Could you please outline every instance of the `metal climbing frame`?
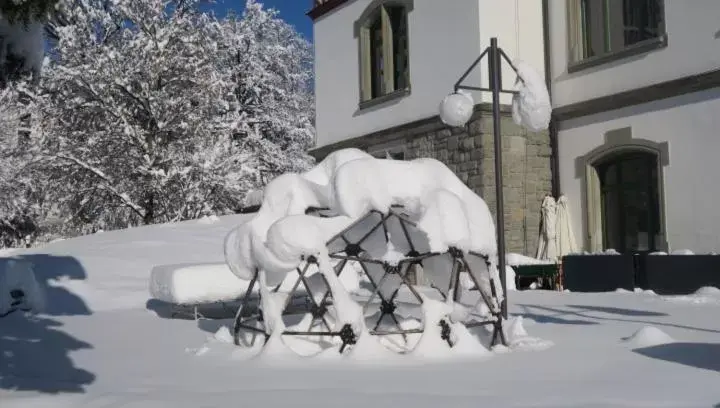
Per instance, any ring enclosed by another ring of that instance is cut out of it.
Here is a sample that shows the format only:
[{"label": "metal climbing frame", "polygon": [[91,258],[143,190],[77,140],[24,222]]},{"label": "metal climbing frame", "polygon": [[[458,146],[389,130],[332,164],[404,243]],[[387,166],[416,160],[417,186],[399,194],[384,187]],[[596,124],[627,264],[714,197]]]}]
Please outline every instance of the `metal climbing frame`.
[{"label": "metal climbing frame", "polygon": [[[418,265],[426,268],[433,260],[444,259],[441,263],[449,268],[447,289],[443,290],[436,285],[431,286],[446,300],[451,295],[454,301],[460,302],[462,296],[460,278],[462,271],[468,272],[480,297],[490,312],[489,318],[475,313],[470,313],[470,321],[461,322],[467,327],[493,325],[491,345],[499,343],[507,345],[502,328],[503,317],[492,276],[489,276],[490,293],[486,293],[473,270],[471,258],[482,261],[489,272],[490,264],[486,255],[473,252],[467,254],[454,247],[443,253],[432,252],[422,247],[422,240],[416,239],[423,234],[408,216],[402,212],[403,206],[393,206],[387,214],[373,210],[330,239],[327,243],[330,258],[338,262],[334,266],[336,276],[340,277],[350,262],[358,262],[370,285],[371,295],[366,299],[360,299],[367,321],[369,316],[380,315],[374,322],[366,323],[370,334],[379,336],[400,335],[407,341],[407,335],[421,333],[423,328],[403,328],[398,317],[398,297],[403,286],[407,288],[411,297],[421,306],[424,299],[407,275],[412,267]],[[333,329],[327,318],[333,303],[329,284],[322,278],[323,284],[321,289],[313,288],[307,277],[310,268],[318,268],[316,257],[307,257],[296,270],[298,276],[287,297],[283,309],[283,318],[295,315],[311,315],[308,330],[286,329],[282,335],[330,337],[338,337],[342,342],[340,352],[357,341],[357,335],[349,325],[343,325],[338,331]],[[250,284],[237,312],[234,325],[235,344],[240,346],[243,330],[253,334],[252,343],[259,334],[268,339],[270,334],[265,330],[259,297],[252,293],[257,283],[257,274]],[[389,245],[405,251],[394,261],[382,257]],[[440,322],[442,338],[452,347],[449,323],[445,320]],[[388,317],[394,327],[383,327],[382,323]],[[325,216],[321,210],[316,209],[308,212],[320,216]],[[304,296],[296,296],[301,284],[305,290]],[[321,330],[312,330],[319,321],[323,325]],[[271,290],[276,293],[281,289],[281,284]],[[380,301],[378,305],[373,304],[377,297]],[[376,312],[368,314],[374,306]]]}]

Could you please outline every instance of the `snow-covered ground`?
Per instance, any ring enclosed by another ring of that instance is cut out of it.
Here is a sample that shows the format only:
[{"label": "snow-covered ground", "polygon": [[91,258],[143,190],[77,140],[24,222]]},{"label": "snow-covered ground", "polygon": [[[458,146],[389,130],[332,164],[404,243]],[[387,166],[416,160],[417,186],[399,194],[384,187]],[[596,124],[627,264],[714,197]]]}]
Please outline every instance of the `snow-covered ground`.
[{"label": "snow-covered ground", "polygon": [[233,216],[103,233],[54,243],[34,250],[0,252],[0,256],[21,257],[33,262],[39,283],[46,290],[46,312],[31,318],[16,312],[0,320],[0,408],[29,407],[219,407],[223,406],[302,407],[332,406],[355,407],[614,407],[713,407],[720,403],[720,293],[708,288],[693,296],[662,297],[649,293],[622,292],[590,294],[531,291],[510,293],[510,313],[521,317],[524,328],[530,335],[552,343],[551,347],[490,353],[482,359],[425,362],[409,355],[397,364],[382,364],[378,361],[327,360],[267,359],[247,360],[227,339],[229,321],[170,319],[160,316],[148,290],[152,267],[170,264],[223,262],[223,237],[245,216]]}]

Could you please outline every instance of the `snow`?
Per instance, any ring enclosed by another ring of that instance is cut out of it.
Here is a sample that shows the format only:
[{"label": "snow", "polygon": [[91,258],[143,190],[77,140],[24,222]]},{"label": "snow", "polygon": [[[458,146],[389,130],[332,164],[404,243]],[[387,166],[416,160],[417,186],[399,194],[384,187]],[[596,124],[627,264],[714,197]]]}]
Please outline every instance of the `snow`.
[{"label": "snow", "polygon": [[650,347],[673,342],[674,339],[658,328],[651,326],[645,326],[628,337],[623,339],[624,342],[635,348]]},{"label": "snow", "polygon": [[249,282],[237,278],[229,269],[225,263],[216,264],[161,265],[153,268],[150,275],[150,293],[153,298],[166,302],[176,304],[197,304],[228,301],[236,300],[246,292]]},{"label": "snow", "polygon": [[513,63],[516,69],[518,77],[517,83],[519,92],[513,95],[512,106],[512,115],[515,123],[533,132],[539,132],[547,129],[551,118],[552,107],[548,90],[544,79],[540,73],[527,63],[521,60],[518,60]]},{"label": "snow", "polygon": [[440,107],[440,117],[443,123],[449,126],[458,127],[463,126],[471,119],[474,109],[474,101],[471,94],[463,90],[458,90],[458,91],[446,96],[442,101]]},{"label": "snow", "polygon": [[[501,407],[711,407],[720,402],[717,380],[720,369],[720,303],[688,303],[635,293],[571,293],[537,290],[509,294],[510,321],[504,327],[512,346],[508,348],[496,347],[477,358],[448,356],[431,358],[395,354],[369,336],[346,355],[332,348],[313,359],[300,357],[283,346],[252,359],[232,342],[229,329],[233,320],[192,320],[163,318],[156,313],[147,285],[154,267],[172,264],[212,265],[223,262],[222,241],[229,231],[250,216],[227,216],[212,224],[189,222],[126,229],[56,242],[43,247],[2,253],[32,262],[39,285],[46,291],[46,309],[33,317],[15,313],[0,320],[0,405],[4,408],[43,407],[169,407],[186,408],[243,405],[269,407],[339,405],[350,408],[411,406],[421,408],[443,405],[458,407],[496,406]],[[675,341],[645,348],[622,341],[647,326],[656,327]],[[698,295],[711,296],[719,290],[703,289]],[[479,339],[487,338],[487,333],[471,331]]]}]

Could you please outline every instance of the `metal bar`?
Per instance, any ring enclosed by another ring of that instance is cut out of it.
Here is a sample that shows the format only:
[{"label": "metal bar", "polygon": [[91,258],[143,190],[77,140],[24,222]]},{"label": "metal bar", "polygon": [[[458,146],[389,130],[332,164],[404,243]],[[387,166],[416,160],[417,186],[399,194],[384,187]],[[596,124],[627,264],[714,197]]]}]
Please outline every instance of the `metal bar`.
[{"label": "metal bar", "polygon": [[488,52],[489,48],[486,48],[480,55],[463,74],[460,78],[455,84],[454,89],[456,93],[458,89],[461,84],[467,77],[470,73],[480,62]]},{"label": "metal bar", "polygon": [[249,284],[245,294],[241,303],[237,311],[234,322],[233,334],[235,345],[239,345],[239,325],[241,324],[242,316],[242,312],[249,299],[253,289],[256,283],[259,275],[255,273],[253,278]]},{"label": "metal bar", "polygon": [[483,326],[491,325],[496,324],[496,321],[489,320],[491,321],[474,322],[464,323],[464,327],[465,326],[469,328]]},{"label": "metal bar", "polygon": [[282,333],[284,335],[296,335],[317,336],[338,336],[341,334],[338,332],[322,332],[300,331],[289,331],[287,330]]},{"label": "metal bar", "polygon": [[398,222],[399,222],[404,235],[405,235],[407,241],[412,252],[416,252],[414,244],[411,239],[407,228],[404,223],[405,221],[401,218],[398,217]]},{"label": "metal bar", "polygon": [[414,227],[417,227],[417,223],[411,220],[410,218],[403,214],[397,212],[393,210],[391,210],[391,213],[399,219],[406,222],[407,223]]},{"label": "metal bar", "polygon": [[[489,88],[480,87],[468,86],[460,86],[459,89],[460,89],[485,92],[491,92],[493,91]],[[501,89],[500,91],[501,93],[510,94],[517,94],[520,92],[516,90],[509,90]]]},{"label": "metal bar", "polygon": [[401,334],[399,335],[414,334],[421,334],[423,333],[423,329],[404,329],[400,331],[369,331],[370,334],[375,335],[396,335]]},{"label": "metal bar", "polygon": [[267,334],[266,333],[263,329],[260,329],[256,327],[246,325],[242,323],[238,326],[252,332]]},{"label": "metal bar", "polygon": [[390,213],[387,214],[389,215],[382,215],[381,219],[377,225],[376,225],[357,242],[358,245],[360,245],[368,238],[382,225],[384,225],[385,220],[390,217]]},{"label": "metal bar", "polygon": [[497,38],[493,37],[490,41],[490,47],[488,63],[490,76],[490,86],[492,90],[492,95],[494,142],[496,199],[496,225],[499,272],[503,293],[503,300],[501,303],[502,316],[507,319],[507,299],[505,261],[504,199],[503,190],[502,157],[502,144],[500,106],[500,97],[499,92],[502,87],[501,79],[500,64],[501,53],[497,43]]},{"label": "metal bar", "polygon": [[358,257],[342,255],[330,255],[330,258],[333,259],[349,261],[365,262],[369,263],[378,264],[382,265],[384,262],[379,260],[369,259],[362,258]]},{"label": "metal bar", "polygon": [[[471,278],[477,287],[480,294],[487,307],[495,314],[497,312],[496,308],[481,287],[481,286],[470,266],[467,260],[463,259],[464,264]],[[492,291],[492,285],[491,288]]]}]

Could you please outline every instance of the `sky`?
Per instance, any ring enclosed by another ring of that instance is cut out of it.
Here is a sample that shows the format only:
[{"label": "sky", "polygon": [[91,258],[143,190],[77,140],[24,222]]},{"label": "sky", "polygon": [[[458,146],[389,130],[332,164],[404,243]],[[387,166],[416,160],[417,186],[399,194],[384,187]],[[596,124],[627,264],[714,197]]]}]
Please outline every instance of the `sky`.
[{"label": "sky", "polygon": [[[308,40],[312,42],[312,21],[306,14],[312,6],[312,0],[257,0],[267,8],[273,8],[279,10],[279,16],[292,25]],[[240,15],[247,0],[215,0],[215,4],[211,5],[210,8],[215,10],[218,16],[222,16],[229,10],[233,10]]]}]

